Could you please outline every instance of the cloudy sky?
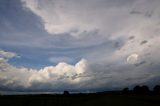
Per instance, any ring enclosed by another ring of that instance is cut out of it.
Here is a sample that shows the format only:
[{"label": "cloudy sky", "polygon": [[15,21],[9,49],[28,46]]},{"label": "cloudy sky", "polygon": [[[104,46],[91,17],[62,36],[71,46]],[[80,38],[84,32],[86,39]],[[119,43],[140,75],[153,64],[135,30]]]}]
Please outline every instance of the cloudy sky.
[{"label": "cloudy sky", "polygon": [[156,84],[160,84],[160,48],[159,44],[160,40],[160,0],[0,0],[0,93],[9,92],[57,92],[65,90],[76,91],[85,91],[83,92],[122,89],[124,87],[132,87],[138,84],[140,85],[145,84],[152,87]]}]

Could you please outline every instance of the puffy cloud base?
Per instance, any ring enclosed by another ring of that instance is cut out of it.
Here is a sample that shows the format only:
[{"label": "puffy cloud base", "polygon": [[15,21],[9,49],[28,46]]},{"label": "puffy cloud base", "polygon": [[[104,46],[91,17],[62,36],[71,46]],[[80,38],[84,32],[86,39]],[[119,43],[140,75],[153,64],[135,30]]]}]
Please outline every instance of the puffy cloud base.
[{"label": "puffy cloud base", "polygon": [[[78,76],[84,74],[87,69],[87,62],[85,59],[81,59],[78,63],[74,65],[70,65],[62,62],[57,64],[56,66],[47,66],[42,69],[38,70],[34,69],[30,69],[23,67],[18,68],[8,63],[8,59],[10,58],[11,52],[6,52],[1,50],[0,53],[1,53],[0,64],[0,80],[1,84],[0,85],[3,86],[11,88],[18,88],[18,87],[26,89],[26,88],[40,89],[46,89],[48,88],[44,85],[50,85],[50,89],[61,88],[65,87],[65,85],[69,85],[76,84],[86,79],[84,79]],[[8,57],[6,60],[5,58],[8,56]],[[64,83],[64,85],[61,84]]]},{"label": "puffy cloud base", "polygon": [[29,92],[33,91],[36,92],[41,91],[45,92],[52,91],[56,92],[65,90],[78,91],[94,91],[121,88],[121,87],[130,86],[137,84],[141,84],[146,83],[154,79],[157,79],[160,75],[160,73],[156,70],[153,71],[155,72],[148,71],[145,69],[147,68],[151,69],[151,67],[146,66],[146,68],[145,68],[140,66],[146,64],[140,64],[136,66],[132,65],[134,64],[128,65],[121,65],[117,66],[111,65],[108,69],[108,66],[99,65],[95,64],[89,64],[87,60],[83,59],[82,59],[77,63],[75,65],[71,65],[63,62],[58,63],[56,66],[47,66],[39,70],[34,69],[30,69],[23,67],[17,67],[12,65],[8,63],[9,58],[14,57],[9,55],[13,54],[17,55],[16,54],[11,52],[6,52],[1,50],[0,53],[1,53],[0,64],[0,87],[1,91],[24,91]]}]

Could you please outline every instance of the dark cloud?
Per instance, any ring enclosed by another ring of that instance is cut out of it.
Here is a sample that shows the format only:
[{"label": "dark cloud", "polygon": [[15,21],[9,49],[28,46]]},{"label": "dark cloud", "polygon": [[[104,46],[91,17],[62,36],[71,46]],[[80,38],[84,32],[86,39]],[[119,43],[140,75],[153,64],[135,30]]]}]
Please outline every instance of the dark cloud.
[{"label": "dark cloud", "polygon": [[154,13],[153,11],[147,11],[145,14],[146,17],[152,17]]},{"label": "dark cloud", "polygon": [[153,11],[149,11],[151,10],[144,12],[146,11],[142,12],[144,11],[134,10],[132,10],[130,13],[130,14],[135,15],[142,15],[146,17],[152,17],[153,13]]},{"label": "dark cloud", "polygon": [[137,67],[147,63],[146,61],[142,61],[139,63],[135,64],[136,67],[137,65]]},{"label": "dark cloud", "polygon": [[121,47],[121,46],[119,42],[115,42],[115,46],[114,44],[115,48],[117,48]]},{"label": "dark cloud", "polygon": [[132,14],[142,14],[142,12],[134,10],[133,10],[129,13]]},{"label": "dark cloud", "polygon": [[127,39],[131,40],[135,38],[135,36],[131,36]]},{"label": "dark cloud", "polygon": [[143,45],[149,42],[146,40],[145,40],[141,42],[140,45]]}]

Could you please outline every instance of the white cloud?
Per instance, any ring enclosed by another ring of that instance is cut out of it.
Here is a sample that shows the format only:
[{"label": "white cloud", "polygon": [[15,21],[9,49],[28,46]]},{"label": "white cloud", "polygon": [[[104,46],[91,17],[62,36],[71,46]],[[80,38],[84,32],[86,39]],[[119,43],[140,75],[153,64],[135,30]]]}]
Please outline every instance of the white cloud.
[{"label": "white cloud", "polygon": [[153,79],[159,77],[160,75],[159,71],[155,70],[151,72],[145,69],[150,69],[149,65],[144,63],[145,67],[142,67],[141,65],[137,67],[132,65],[111,65],[110,67],[106,66],[88,63],[88,61],[84,59],[82,59],[77,63],[75,65],[71,65],[63,62],[58,63],[56,66],[47,66],[39,70],[35,69],[30,69],[23,67],[16,67],[10,64],[3,58],[1,58],[0,63],[0,86],[2,86],[8,88],[13,89],[18,92],[18,88],[21,88],[21,90],[41,90],[45,91],[50,90],[63,90],[67,89],[78,90],[87,90],[97,88],[112,88],[128,86],[145,83],[151,79]]},{"label": "white cloud", "polygon": [[[90,31],[99,30],[106,33],[106,35],[111,34],[116,31],[117,31],[122,28],[121,25],[125,25],[129,17],[129,14],[128,14],[130,10],[129,6],[133,4],[128,3],[130,4],[127,5],[124,1],[128,2],[125,0],[120,0],[123,2],[116,1],[115,2],[99,0],[84,0],[80,1],[70,0],[68,1],[64,0],[58,1],[60,0],[45,0],[47,1],[38,0],[32,1],[34,0],[21,0],[25,3],[24,6],[28,8],[34,13],[39,16],[40,16],[44,23],[45,30],[51,34],[68,33],[76,37],[80,35],[85,31],[90,32]],[[120,6],[112,8],[114,7],[111,6],[116,6],[119,2]]]},{"label": "white cloud", "polygon": [[131,55],[127,57],[127,61],[129,64],[133,64],[137,63],[139,55],[138,57],[138,54],[131,54]]},{"label": "white cloud", "polygon": [[17,54],[11,52],[7,52],[2,50],[0,50],[0,58],[3,59],[3,58],[8,59],[12,58],[17,56]]},{"label": "white cloud", "polygon": [[[45,29],[48,32],[52,34],[69,33],[74,36],[81,36],[81,33],[86,32],[84,31],[91,32],[89,31],[99,30],[101,34],[105,36],[112,35],[114,35],[112,37],[120,35],[127,35],[134,34],[132,35],[142,34],[144,30],[145,30],[151,26],[154,26],[158,21],[159,23],[158,17],[160,16],[156,15],[152,16],[154,12],[159,13],[158,8],[159,10],[159,0],[155,0],[152,2],[144,0],[138,1],[140,0],[133,0],[135,1],[129,0],[112,0],[114,1],[106,0],[83,0],[79,1],[75,0],[44,0],[46,1],[40,0],[21,0],[25,3],[24,6],[31,10],[34,13],[39,16],[43,20]],[[132,11],[138,11],[133,13]],[[138,14],[133,14],[135,13],[140,13]]]},{"label": "white cloud", "polygon": [[[4,86],[14,88],[19,87],[26,88],[30,89],[36,83],[40,83],[39,85],[43,84],[44,83],[48,83],[52,85],[54,90],[54,85],[58,84],[59,82],[63,82],[67,84],[75,84],[84,80],[86,80],[79,77],[78,76],[85,73],[87,70],[87,61],[84,59],[80,60],[77,64],[73,65],[71,65],[62,62],[57,64],[56,66],[47,66],[42,69],[38,70],[34,69],[30,69],[23,67],[19,67],[19,68],[9,64],[6,60],[5,62],[5,58],[1,58],[0,61],[0,82],[1,82],[0,86]],[[10,54],[13,52],[8,52],[6,53]],[[6,56],[6,54],[2,54],[5,56]],[[3,52],[5,51],[0,51]],[[72,78],[75,77],[74,79]]]}]

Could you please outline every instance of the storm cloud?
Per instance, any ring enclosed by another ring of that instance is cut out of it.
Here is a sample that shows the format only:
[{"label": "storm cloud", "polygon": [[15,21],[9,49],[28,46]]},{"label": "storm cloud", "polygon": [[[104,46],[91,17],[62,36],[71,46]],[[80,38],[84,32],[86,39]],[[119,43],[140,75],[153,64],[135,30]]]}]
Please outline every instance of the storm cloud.
[{"label": "storm cloud", "polygon": [[[8,90],[21,91],[62,91],[66,89],[71,89],[77,91],[84,91],[116,89],[128,86],[133,86],[137,84],[146,84],[151,85],[159,83],[158,78],[160,75],[159,69],[160,59],[159,43],[160,39],[159,32],[160,24],[160,13],[159,0],[94,0],[35,0],[1,0],[0,3],[0,83],[0,87],[1,91]],[[130,56],[130,61],[127,60]]]}]

